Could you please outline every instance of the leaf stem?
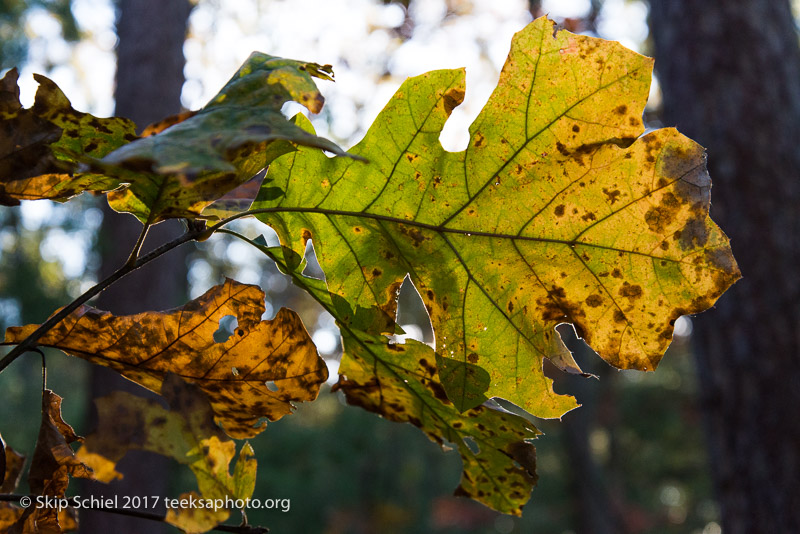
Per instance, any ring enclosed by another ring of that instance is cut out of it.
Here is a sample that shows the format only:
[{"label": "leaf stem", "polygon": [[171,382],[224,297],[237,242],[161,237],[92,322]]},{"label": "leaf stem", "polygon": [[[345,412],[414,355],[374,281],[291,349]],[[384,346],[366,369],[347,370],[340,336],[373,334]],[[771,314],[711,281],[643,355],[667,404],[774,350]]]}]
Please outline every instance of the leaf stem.
[{"label": "leaf stem", "polygon": [[149,222],[143,225],[143,228],[134,246],[128,259],[125,264],[125,266],[133,265],[136,261],[146,238],[148,232],[151,225]]}]

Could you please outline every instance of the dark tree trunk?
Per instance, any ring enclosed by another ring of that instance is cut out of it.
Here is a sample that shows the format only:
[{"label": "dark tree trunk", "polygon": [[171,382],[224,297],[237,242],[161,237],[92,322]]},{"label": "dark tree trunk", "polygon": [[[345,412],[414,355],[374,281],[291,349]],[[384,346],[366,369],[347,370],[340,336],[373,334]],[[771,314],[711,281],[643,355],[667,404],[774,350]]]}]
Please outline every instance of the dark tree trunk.
[{"label": "dark tree trunk", "polygon": [[656,67],[664,92],[664,120],[707,147],[709,169],[714,182],[712,216],[729,235],[744,278],[722,297],[715,309],[697,317],[695,333],[701,400],[706,414],[712,471],[721,507],[723,533],[800,533],[800,371],[798,367],[800,352],[800,192],[800,52],[797,32],[788,0],[731,0],[723,1],[651,0],[651,28],[655,43]]},{"label": "dark tree trunk", "polygon": [[[131,118],[141,128],[180,110],[180,95],[184,79],[183,70],[184,64],[183,47],[191,5],[188,0],[121,0],[118,7],[117,33],[119,38],[115,96],[116,102],[115,115]],[[96,305],[100,308],[121,314],[165,309],[181,304],[186,298],[186,247],[168,254],[133,273],[101,294]],[[117,469],[124,474],[124,479],[109,486],[92,484],[90,491],[96,495],[169,496],[168,477],[171,462],[164,457],[149,453],[135,451],[127,454]],[[124,264],[142,228],[141,224],[130,215],[114,213],[106,204],[100,238],[102,261],[99,277],[104,278]],[[146,532],[169,532],[166,527],[120,515],[91,512],[81,516],[81,532],[112,532],[116,534]],[[120,389],[144,396],[145,390],[106,368],[94,366],[92,381],[92,397],[96,398]],[[182,226],[176,221],[168,221],[151,228],[146,242],[159,244],[179,234]],[[142,510],[146,512],[164,512],[163,508]]]},{"label": "dark tree trunk", "polygon": [[615,376],[611,374],[611,368],[604,362],[585,344],[576,338],[571,328],[561,330],[562,336],[584,371],[598,376],[599,380],[576,376],[559,376],[564,385],[563,389],[576,397],[583,406],[564,415],[560,425],[569,474],[569,493],[575,519],[572,529],[582,534],[622,534],[629,531],[625,525],[621,511],[615,504],[612,494],[613,474],[599,465],[590,447],[590,435],[594,424],[599,421],[602,399],[615,389]]}]

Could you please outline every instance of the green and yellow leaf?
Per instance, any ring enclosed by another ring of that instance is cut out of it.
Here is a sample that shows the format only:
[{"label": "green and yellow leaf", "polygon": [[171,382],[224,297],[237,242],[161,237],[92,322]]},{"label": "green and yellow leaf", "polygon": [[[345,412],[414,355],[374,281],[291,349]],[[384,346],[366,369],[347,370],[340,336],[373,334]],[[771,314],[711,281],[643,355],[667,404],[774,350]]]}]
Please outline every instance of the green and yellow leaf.
[{"label": "green and yellow leaf", "polygon": [[[197,386],[185,382],[176,375],[169,373],[164,380],[160,391],[171,408],[165,409],[159,402],[119,391],[95,401],[98,412],[98,429],[87,437],[77,456],[94,469],[98,480],[109,482],[122,476],[114,467],[130,449],[141,449],[167,456],[189,467],[196,477],[199,493],[192,493],[195,499],[207,500],[244,499],[250,498],[254,490],[256,464],[251,446],[245,442],[241,449],[232,475],[229,466],[236,455],[236,444],[224,434],[214,421],[215,415],[203,391]],[[223,507],[192,507],[168,509],[167,521],[188,533],[205,532],[227,519],[231,511]],[[183,494],[179,499],[190,498]]]},{"label": "green and yellow leaf", "polygon": [[[430,346],[413,341],[403,344],[391,344],[385,336],[371,334],[361,328],[370,330],[384,322],[384,313],[377,308],[353,310],[335,294],[329,293],[324,281],[302,275],[306,262],[288,247],[267,247],[262,238],[250,242],[275,261],[281,270],[292,277],[294,283],[309,293],[330,313],[337,319],[350,358],[343,360],[339,370],[342,377],[335,387],[345,393],[348,403],[376,413],[396,422],[408,422],[421,429],[432,440],[446,449],[449,443],[457,448],[462,458],[463,474],[455,494],[468,496],[504,513],[519,515],[537,481],[535,448],[529,441],[540,433],[529,421],[516,415],[482,406],[477,406],[461,413],[447,397],[437,365],[438,357]],[[474,444],[478,451],[470,447],[468,441]]]},{"label": "green and yellow leaf", "polygon": [[[463,470],[460,484],[454,494],[470,497],[500,512],[519,516],[537,481],[535,447],[528,441],[541,434],[532,424],[520,416],[480,406],[460,412],[448,398],[437,370],[434,351],[426,345],[413,341],[400,345],[389,344],[384,336],[373,336],[343,328],[343,338],[351,356],[339,367],[342,378],[336,387],[345,392],[348,403],[376,413],[392,421],[410,423],[419,428],[434,441],[446,448],[449,443],[455,446],[462,458]],[[470,448],[469,440],[477,450]]]},{"label": "green and yellow leaf", "polygon": [[[277,230],[282,242],[300,256],[311,238],[331,292],[358,308],[377,308],[394,318],[397,290],[408,273],[426,305],[434,329],[442,383],[458,410],[468,410],[489,397],[503,397],[539,417],[556,418],[577,405],[572,397],[556,394],[541,368],[545,357],[567,371],[580,372],[554,327],[569,322],[603,359],[618,367],[653,370],[671,341],[674,321],[681,315],[705,311],[740,275],[725,235],[708,217],[710,185],[703,148],[671,128],[645,133],[641,118],[649,90],[652,61],[616,43],[554,30],[554,23],[542,17],[516,35],[497,88],[470,129],[470,142],[465,152],[446,152],[437,140],[447,118],[464,97],[464,70],[437,71],[406,80],[353,152],[370,163],[330,158],[302,147],[272,163],[254,207],[263,211],[257,217]],[[354,357],[346,341],[343,366]]]},{"label": "green and yellow leaf", "polygon": [[[212,202],[251,178],[277,157],[300,145],[346,155],[336,144],[300,129],[282,115],[281,106],[291,100],[301,103],[315,114],[320,111],[324,101],[311,76],[332,79],[330,67],[254,53],[234,76],[206,106],[188,118],[182,118],[159,133],[138,140],[117,150],[93,165],[95,169],[131,185],[109,195],[109,203],[115,210],[132,213],[143,222],[152,223],[171,217],[196,217]],[[155,125],[151,131],[159,131],[162,125]]]},{"label": "green and yellow leaf", "polygon": [[[263,430],[262,418],[274,421],[292,412],[292,402],[309,401],[316,398],[321,384],[327,379],[328,373],[299,317],[288,309],[280,309],[272,321],[262,321],[265,295],[257,286],[241,284],[230,279],[182,307],[164,312],[148,312],[127,316],[116,316],[84,305],[54,327],[39,341],[40,345],[58,348],[69,354],[113,369],[154,392],[161,392],[164,377],[171,372],[200,387],[209,398],[219,424],[234,438],[252,437]],[[222,317],[233,316],[239,321],[236,330],[226,341],[217,342],[214,338]],[[36,329],[37,325],[8,328],[6,342],[19,342]],[[272,382],[278,390],[272,391],[266,382]]]}]

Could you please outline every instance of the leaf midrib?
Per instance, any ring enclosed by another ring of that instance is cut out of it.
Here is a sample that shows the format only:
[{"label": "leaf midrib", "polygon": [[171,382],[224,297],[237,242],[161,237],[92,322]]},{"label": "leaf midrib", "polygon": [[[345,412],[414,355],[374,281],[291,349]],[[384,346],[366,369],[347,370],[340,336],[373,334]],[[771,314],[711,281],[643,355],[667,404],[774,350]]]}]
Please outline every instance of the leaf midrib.
[{"label": "leaf midrib", "polygon": [[[291,213],[307,213],[375,220],[401,225],[416,227],[438,233],[463,235],[469,237],[484,237],[517,241],[558,244],[573,248],[578,246],[624,253],[676,263],[687,263],[682,259],[658,256],[648,253],[576,240],[586,232],[584,231],[573,239],[562,239],[499,233],[467,229],[462,229],[430,224],[407,219],[359,211],[353,211],[306,207],[276,207],[272,208],[261,208],[248,211],[248,215]],[[708,270],[723,272],[723,270],[708,265]]]}]

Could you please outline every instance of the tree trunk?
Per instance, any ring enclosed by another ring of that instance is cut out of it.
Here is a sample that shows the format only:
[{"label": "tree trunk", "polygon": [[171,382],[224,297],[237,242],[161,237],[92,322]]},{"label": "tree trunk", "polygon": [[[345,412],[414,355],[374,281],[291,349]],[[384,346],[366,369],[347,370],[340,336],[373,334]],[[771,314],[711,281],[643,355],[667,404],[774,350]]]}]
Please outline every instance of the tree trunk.
[{"label": "tree trunk", "polygon": [[[179,111],[184,67],[183,45],[191,6],[188,0],[122,0],[118,7],[117,33],[119,38],[115,96],[116,102],[115,115],[131,118],[140,130],[147,125]],[[98,308],[122,314],[165,309],[181,304],[186,298],[186,247],[180,248],[134,272],[101,294],[97,303]],[[171,465],[166,457],[139,451],[128,452],[117,468],[125,478],[108,486],[93,483],[90,490],[94,495],[169,496],[168,475]],[[100,237],[102,262],[100,278],[104,278],[124,264],[142,228],[141,224],[132,216],[115,212],[105,205]],[[81,515],[81,531],[123,534],[141,532],[168,532],[167,527],[120,515],[90,512]],[[93,366],[92,397],[96,398],[121,389],[139,395],[147,394],[145,390],[106,368]],[[160,244],[182,233],[181,226],[177,221],[167,221],[150,229],[147,242]],[[162,508],[139,510],[145,512],[165,512]]]},{"label": "tree trunk", "polygon": [[651,0],[650,24],[655,44],[656,68],[664,93],[664,120],[708,148],[708,166],[714,182],[712,216],[728,234],[744,278],[719,300],[716,308],[696,318],[695,339],[701,398],[706,417],[712,473],[721,508],[723,533],[729,534],[758,532],[771,533],[800,532],[800,380],[798,357],[800,353],[800,218],[800,52],[797,33],[788,0],[733,0],[725,1]]}]

